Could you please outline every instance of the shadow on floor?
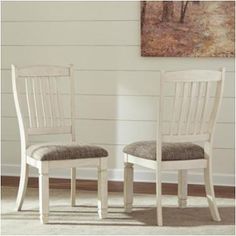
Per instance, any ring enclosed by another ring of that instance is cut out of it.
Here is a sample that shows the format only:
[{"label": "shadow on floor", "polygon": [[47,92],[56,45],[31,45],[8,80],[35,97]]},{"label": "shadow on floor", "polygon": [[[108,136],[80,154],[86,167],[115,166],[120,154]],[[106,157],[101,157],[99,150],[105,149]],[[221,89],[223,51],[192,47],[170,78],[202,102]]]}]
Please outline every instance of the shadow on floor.
[{"label": "shadow on floor", "polygon": [[[220,214],[221,218],[221,222],[216,222],[211,219],[210,211],[208,207],[197,207],[199,208],[193,207],[184,208],[170,207],[163,207],[163,221],[165,226],[172,226],[174,227],[179,226],[190,227],[194,226],[213,225],[234,225],[235,221],[235,207],[218,207]],[[148,226],[152,226],[156,225],[156,208],[151,208],[143,210],[136,210],[129,214],[127,214],[137,221],[143,223]]]},{"label": "shadow on floor", "polygon": [[[156,226],[156,208],[135,208],[132,213],[124,213],[120,207],[112,207],[109,211],[108,217],[103,220],[99,220],[96,213],[97,213],[95,205],[92,211],[90,206],[78,206],[78,211],[71,210],[71,211],[60,209],[62,210],[57,210],[53,209],[50,213],[50,220],[49,225],[86,225],[109,226],[113,225],[118,226]],[[186,208],[168,207],[163,207],[163,218],[164,226],[179,227],[187,227],[213,225],[234,225],[235,221],[235,207],[219,207],[219,210],[222,220],[221,222],[216,222],[211,220],[210,212],[208,207],[190,207]],[[25,210],[18,212],[2,214],[2,220],[39,220],[38,210],[33,209],[31,210]],[[86,210],[87,207],[90,208]]]}]

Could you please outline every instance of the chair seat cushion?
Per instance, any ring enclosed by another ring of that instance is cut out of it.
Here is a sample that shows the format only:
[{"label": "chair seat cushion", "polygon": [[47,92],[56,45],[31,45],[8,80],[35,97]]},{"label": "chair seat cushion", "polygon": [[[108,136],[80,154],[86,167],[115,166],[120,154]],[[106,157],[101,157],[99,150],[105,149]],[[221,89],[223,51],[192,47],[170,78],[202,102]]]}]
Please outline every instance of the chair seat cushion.
[{"label": "chair seat cushion", "polygon": [[27,156],[29,156],[37,160],[43,161],[62,160],[74,159],[91,158],[106,157],[108,156],[108,152],[104,149],[102,147],[91,145],[81,145],[77,143],[44,143],[42,144],[38,144],[30,145],[27,149]]},{"label": "chair seat cushion", "polygon": [[[162,146],[162,161],[169,161],[184,160],[203,159],[204,157],[204,149],[198,145],[191,143],[163,143]],[[128,145],[124,147],[123,152],[134,156],[152,160],[156,160],[156,141],[140,141]]]}]

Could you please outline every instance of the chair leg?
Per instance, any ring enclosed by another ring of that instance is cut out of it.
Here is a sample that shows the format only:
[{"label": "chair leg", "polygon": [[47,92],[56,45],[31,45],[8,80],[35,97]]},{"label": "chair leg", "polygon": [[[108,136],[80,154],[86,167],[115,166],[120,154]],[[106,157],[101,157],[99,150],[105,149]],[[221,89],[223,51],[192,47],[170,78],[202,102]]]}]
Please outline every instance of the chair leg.
[{"label": "chair leg", "polygon": [[16,210],[19,211],[21,210],[23,204],[24,198],[26,191],[28,181],[29,171],[29,166],[26,162],[22,162],[21,165],[21,169],[20,180],[18,192],[17,196],[16,205]]},{"label": "chair leg", "polygon": [[42,162],[40,167],[39,170],[39,197],[40,215],[40,219],[41,223],[45,224],[48,223],[49,205],[49,184],[48,167],[48,163],[46,162]]},{"label": "chair leg", "polygon": [[156,193],[157,209],[157,224],[158,226],[162,226],[163,225],[162,208],[161,197],[162,199],[162,191],[161,174],[159,168],[157,169],[156,178]]},{"label": "chair leg", "polygon": [[205,185],[206,195],[208,202],[212,218],[215,221],[221,221],[221,220],[218,209],[216,203],[214,189],[212,178],[212,170],[211,166],[208,161],[208,165],[207,168],[204,169],[204,175]]},{"label": "chair leg", "polygon": [[71,168],[71,205],[72,207],[76,205],[76,168]]},{"label": "chair leg", "polygon": [[125,212],[129,213],[132,212],[133,198],[133,164],[125,162],[124,171],[124,204]]},{"label": "chair leg", "polygon": [[187,170],[179,170],[178,173],[178,204],[180,208],[185,208],[187,205]]},{"label": "chair leg", "polygon": [[108,192],[107,173],[107,158],[100,158],[100,163],[98,167],[98,210],[99,218],[101,219],[106,218],[107,214],[108,202]]},{"label": "chair leg", "polygon": [[207,161],[207,166],[208,167],[204,168],[204,175],[205,185],[206,195],[208,202],[212,218],[215,221],[221,221],[221,220],[216,203],[215,198],[214,188],[212,178],[212,143],[208,142],[206,142],[204,146],[204,154],[205,158]]}]

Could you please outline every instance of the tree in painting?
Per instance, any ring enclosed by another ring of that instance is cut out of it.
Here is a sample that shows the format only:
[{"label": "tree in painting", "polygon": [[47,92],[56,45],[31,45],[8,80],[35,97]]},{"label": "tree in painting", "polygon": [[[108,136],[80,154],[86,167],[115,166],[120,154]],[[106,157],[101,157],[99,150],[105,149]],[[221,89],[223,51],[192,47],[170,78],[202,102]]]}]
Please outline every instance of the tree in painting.
[{"label": "tree in painting", "polygon": [[180,19],[180,23],[184,23],[184,19],[186,12],[189,1],[185,1],[185,4],[184,1],[181,1],[181,10]]},{"label": "tree in painting", "polygon": [[179,56],[202,57],[233,57],[235,48],[235,5],[234,1],[143,1],[141,4],[141,52],[142,56]]},{"label": "tree in painting", "polygon": [[172,20],[174,15],[174,5],[173,1],[163,1],[162,19],[162,22],[168,22]]}]

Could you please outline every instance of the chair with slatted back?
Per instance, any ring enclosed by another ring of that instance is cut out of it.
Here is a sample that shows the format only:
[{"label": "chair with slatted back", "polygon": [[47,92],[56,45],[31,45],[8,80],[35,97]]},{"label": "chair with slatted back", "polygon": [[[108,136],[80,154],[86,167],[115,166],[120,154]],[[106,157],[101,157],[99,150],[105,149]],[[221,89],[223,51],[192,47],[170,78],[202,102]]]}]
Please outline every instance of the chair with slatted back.
[{"label": "chair with slatted back", "polygon": [[213,220],[220,221],[220,216],[216,204],[213,184],[212,179],[212,146],[216,120],[222,100],[224,81],[224,69],[217,71],[198,70],[161,72],[160,93],[160,97],[158,105],[156,141],[140,141],[129,144],[123,149],[125,170],[124,173],[124,203],[126,212],[131,212],[133,199],[133,164],[149,168],[154,169],[156,173],[157,222],[159,226],[163,225],[161,199],[162,194],[161,181],[161,171],[178,170],[178,193],[179,207],[185,207],[187,203],[187,170],[200,168],[204,169],[204,177],[206,194],[210,210]]},{"label": "chair with slatted back", "polygon": [[[106,150],[98,146],[76,143],[76,136],[75,87],[73,72],[73,66],[37,66],[17,67],[12,64],[12,78],[13,92],[21,139],[21,171],[19,187],[17,198],[17,210],[21,210],[26,190],[29,172],[29,166],[36,167],[39,171],[39,191],[40,213],[40,219],[42,223],[48,223],[49,205],[49,170],[55,168],[71,168],[71,205],[75,206],[76,178],[76,167],[98,167],[98,211],[100,219],[106,217],[107,211],[107,158],[108,154]],[[61,141],[61,136],[65,136],[70,139]],[[40,138],[47,141],[43,143],[37,142]],[[53,143],[48,141],[53,139]]]}]

